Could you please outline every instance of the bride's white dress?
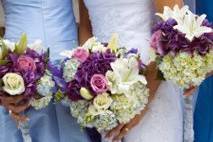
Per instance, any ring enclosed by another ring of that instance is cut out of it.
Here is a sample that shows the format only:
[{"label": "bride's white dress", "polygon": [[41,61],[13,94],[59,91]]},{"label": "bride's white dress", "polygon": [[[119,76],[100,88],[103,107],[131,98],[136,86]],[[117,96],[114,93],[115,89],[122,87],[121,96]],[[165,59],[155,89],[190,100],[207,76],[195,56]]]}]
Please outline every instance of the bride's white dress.
[{"label": "bride's white dress", "polygon": [[[153,21],[154,10],[152,6],[152,0],[85,0],[85,3],[88,9],[91,22],[92,23],[93,33],[101,42],[107,42],[112,34],[113,33],[118,33],[120,37],[120,44],[129,48],[139,48],[144,62],[148,64],[149,56],[149,41],[151,34],[151,28]],[[183,142],[183,121],[182,100],[181,91],[175,86],[169,82],[162,82],[158,90],[155,98],[149,106],[149,109],[142,121],[136,127],[132,129],[124,139],[124,142]]]}]

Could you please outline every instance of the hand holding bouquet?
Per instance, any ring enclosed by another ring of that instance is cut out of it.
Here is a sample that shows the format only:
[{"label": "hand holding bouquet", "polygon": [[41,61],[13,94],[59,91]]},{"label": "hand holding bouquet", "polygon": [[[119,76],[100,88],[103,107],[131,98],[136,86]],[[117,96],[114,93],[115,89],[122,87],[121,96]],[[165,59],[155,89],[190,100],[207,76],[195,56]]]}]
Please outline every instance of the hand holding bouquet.
[{"label": "hand holding bouquet", "polygon": [[164,8],[163,14],[157,14],[164,20],[157,24],[154,29],[151,41],[151,46],[155,53],[154,54],[160,70],[166,80],[171,80],[182,88],[187,89],[193,86],[199,86],[204,79],[205,79],[207,74],[213,70],[213,32],[212,25],[207,20],[205,15],[198,16],[189,11],[187,5],[180,9],[176,5],[173,10],[167,7]]},{"label": "hand holding bouquet", "polygon": [[103,132],[110,130],[122,123],[127,123],[144,109],[148,101],[149,92],[146,86],[147,83],[145,78],[142,73],[144,67],[137,51],[134,49],[128,51],[126,48],[118,48],[118,39],[114,34],[107,47],[100,43],[94,38],[89,39],[83,46],[73,50],[64,52],[62,53],[68,58],[64,61],[63,68],[63,76],[67,83],[66,93],[71,102],[70,105],[71,113],[83,127],[95,127],[98,131]]}]

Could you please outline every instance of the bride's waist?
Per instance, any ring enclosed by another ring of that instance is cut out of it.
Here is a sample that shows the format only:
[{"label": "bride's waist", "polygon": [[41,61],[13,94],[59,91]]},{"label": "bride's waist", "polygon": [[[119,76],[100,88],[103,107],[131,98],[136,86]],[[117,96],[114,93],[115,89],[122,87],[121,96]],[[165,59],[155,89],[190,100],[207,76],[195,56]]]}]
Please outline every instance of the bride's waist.
[{"label": "bride's waist", "polygon": [[120,8],[124,9],[122,8],[135,7],[146,8],[153,5],[153,4],[152,0],[117,0],[111,1],[107,0],[103,0],[89,1],[85,0],[85,3],[88,8],[97,9],[95,10],[100,9],[107,9],[111,8],[115,9],[114,8],[118,9]]}]

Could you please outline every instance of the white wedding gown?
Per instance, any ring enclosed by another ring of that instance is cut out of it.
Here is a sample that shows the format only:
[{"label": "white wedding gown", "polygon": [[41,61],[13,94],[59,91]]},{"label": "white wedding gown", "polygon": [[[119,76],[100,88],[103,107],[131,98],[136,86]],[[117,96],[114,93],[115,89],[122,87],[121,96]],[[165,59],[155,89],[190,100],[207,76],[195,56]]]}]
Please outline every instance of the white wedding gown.
[{"label": "white wedding gown", "polygon": [[[152,6],[152,0],[85,0],[86,7],[88,8],[90,19],[92,24],[93,34],[102,42],[107,42],[112,34],[113,33],[118,33],[120,38],[120,44],[129,48],[139,48],[144,62],[148,64],[149,56],[149,41],[151,34],[151,27],[153,22],[154,10]],[[181,91],[170,82],[162,82],[156,94],[155,98],[149,106],[149,109],[142,121],[135,127],[130,131],[123,141],[126,142],[183,142],[183,121],[182,100]]]}]

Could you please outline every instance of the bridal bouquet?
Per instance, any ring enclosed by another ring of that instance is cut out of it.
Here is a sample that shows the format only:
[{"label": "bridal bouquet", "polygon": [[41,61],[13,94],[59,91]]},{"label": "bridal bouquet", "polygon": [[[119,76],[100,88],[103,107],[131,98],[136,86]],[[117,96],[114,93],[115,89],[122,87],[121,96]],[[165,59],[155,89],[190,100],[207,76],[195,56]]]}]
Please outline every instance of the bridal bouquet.
[{"label": "bridal bouquet", "polygon": [[160,70],[165,80],[171,80],[177,84],[182,88],[187,89],[192,86],[196,86],[200,85],[205,78],[207,74],[213,70],[213,25],[208,22],[205,15],[198,16],[189,11],[187,5],[180,9],[176,5],[173,10],[167,7],[164,8],[163,14],[156,14],[164,20],[158,23],[154,28],[153,34],[151,40],[151,46],[154,52],[155,58],[158,64]]},{"label": "bridal bouquet", "polygon": [[61,54],[67,56],[67,58],[64,62],[63,67],[63,76],[67,83],[67,90],[66,94],[71,102],[70,105],[71,113],[83,127],[92,127],[97,128],[97,130],[101,132],[110,130],[121,123],[127,123],[144,109],[148,101],[149,92],[146,86],[147,82],[142,73],[144,67],[136,49],[129,50],[122,48],[118,48],[118,38],[114,35],[107,46],[98,42],[95,38],[89,39],[83,46],[73,50],[64,52]]},{"label": "bridal bouquet", "polygon": [[27,39],[26,35],[23,35],[18,43],[13,43],[7,40],[2,40],[0,45],[1,49],[0,55],[0,74],[1,86],[0,90],[1,94],[13,96],[18,95],[23,95],[31,101],[31,105],[36,109],[40,109],[47,106],[52,98],[52,96],[55,84],[50,73],[47,68],[48,66],[48,52],[44,52],[40,47],[39,41],[27,47]]},{"label": "bridal bouquet", "polygon": [[[48,64],[48,52],[43,52],[40,45],[40,42],[38,41],[32,44],[27,47],[27,36],[23,35],[18,43],[13,43],[7,40],[1,40],[0,45],[0,83],[1,81],[0,88],[0,95],[6,96],[10,96],[23,95],[25,99],[30,101],[31,106],[36,109],[40,109],[46,107],[49,103],[51,101],[55,84],[50,73],[47,68]],[[31,142],[31,139],[29,135],[29,127],[27,122],[19,122],[19,127],[22,132],[23,137],[25,142]]]}]

